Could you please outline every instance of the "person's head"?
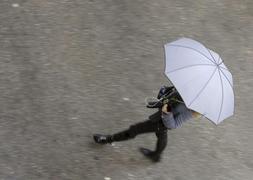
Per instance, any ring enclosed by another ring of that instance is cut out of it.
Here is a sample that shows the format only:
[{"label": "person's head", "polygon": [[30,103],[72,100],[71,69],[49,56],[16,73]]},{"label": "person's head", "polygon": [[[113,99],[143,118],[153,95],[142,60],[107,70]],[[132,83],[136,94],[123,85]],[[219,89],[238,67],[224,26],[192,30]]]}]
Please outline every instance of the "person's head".
[{"label": "person's head", "polygon": [[165,95],[165,94],[169,94],[171,92],[172,88],[173,87],[162,86],[159,91],[157,98],[159,99],[163,98],[161,97]]}]

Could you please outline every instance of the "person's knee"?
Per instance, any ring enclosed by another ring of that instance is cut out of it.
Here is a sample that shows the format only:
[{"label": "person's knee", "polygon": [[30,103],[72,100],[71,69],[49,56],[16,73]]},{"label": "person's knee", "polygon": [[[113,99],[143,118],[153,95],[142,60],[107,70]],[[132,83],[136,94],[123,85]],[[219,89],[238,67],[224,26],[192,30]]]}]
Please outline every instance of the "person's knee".
[{"label": "person's knee", "polygon": [[156,134],[157,138],[161,138],[165,139],[166,138],[167,140],[167,131],[168,131],[166,128],[165,130],[161,130],[156,132]]}]

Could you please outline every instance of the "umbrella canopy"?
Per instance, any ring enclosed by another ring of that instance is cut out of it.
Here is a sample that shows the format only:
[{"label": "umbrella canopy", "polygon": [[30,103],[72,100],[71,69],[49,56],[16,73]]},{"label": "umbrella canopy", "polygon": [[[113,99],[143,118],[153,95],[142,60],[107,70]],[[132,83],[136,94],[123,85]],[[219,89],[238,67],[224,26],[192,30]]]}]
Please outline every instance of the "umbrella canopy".
[{"label": "umbrella canopy", "polygon": [[188,108],[200,113],[216,124],[217,124],[234,114],[234,103],[233,82],[232,75],[224,64],[220,56],[200,43],[194,40],[186,38],[183,38],[165,45],[165,74],[174,85],[180,94]]}]

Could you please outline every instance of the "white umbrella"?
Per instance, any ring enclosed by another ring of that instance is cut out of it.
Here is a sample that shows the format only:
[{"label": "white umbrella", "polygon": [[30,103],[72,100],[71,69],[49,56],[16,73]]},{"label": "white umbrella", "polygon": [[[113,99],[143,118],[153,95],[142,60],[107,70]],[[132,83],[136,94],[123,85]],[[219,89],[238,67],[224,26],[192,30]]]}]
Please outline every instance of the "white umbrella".
[{"label": "white umbrella", "polygon": [[226,118],[233,115],[234,111],[234,101],[233,84],[232,75],[227,68],[218,54],[202,45],[202,44],[194,40],[186,38],[183,38],[165,45],[165,74],[177,89],[188,108],[200,113],[216,124],[218,124]]}]

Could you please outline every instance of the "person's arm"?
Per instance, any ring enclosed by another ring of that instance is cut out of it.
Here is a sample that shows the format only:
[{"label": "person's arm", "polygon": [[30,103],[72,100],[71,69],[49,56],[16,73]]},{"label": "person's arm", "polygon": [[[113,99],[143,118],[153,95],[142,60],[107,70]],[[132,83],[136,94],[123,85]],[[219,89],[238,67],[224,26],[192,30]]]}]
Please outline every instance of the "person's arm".
[{"label": "person's arm", "polygon": [[169,108],[168,104],[165,104],[162,108],[162,118],[165,126],[170,129],[176,129],[177,127],[176,122],[175,120],[172,112],[170,112],[170,108]]},{"label": "person's arm", "polygon": [[169,113],[164,114],[166,113],[162,113],[163,122],[166,127],[170,129],[176,129],[178,127],[175,120],[173,116],[173,113],[171,112],[167,112]]},{"label": "person's arm", "polygon": [[163,97],[161,96],[163,96],[172,92],[172,88],[173,90],[174,86],[169,86],[171,87],[166,86],[162,86],[159,91],[158,96],[157,94],[157,99],[155,100],[147,100],[147,104],[146,107],[149,108],[162,108],[163,104],[163,102],[159,100]]},{"label": "person's arm", "polygon": [[164,105],[162,109],[162,115],[163,121],[166,127],[171,129],[175,129],[179,127],[183,124],[183,122],[187,121],[187,120],[192,118],[192,112],[182,105],[181,108],[184,108],[182,112],[180,113],[174,114],[168,110],[168,105]]}]

